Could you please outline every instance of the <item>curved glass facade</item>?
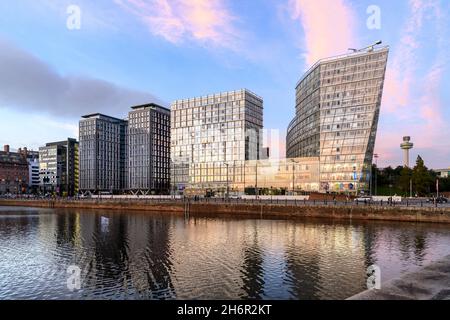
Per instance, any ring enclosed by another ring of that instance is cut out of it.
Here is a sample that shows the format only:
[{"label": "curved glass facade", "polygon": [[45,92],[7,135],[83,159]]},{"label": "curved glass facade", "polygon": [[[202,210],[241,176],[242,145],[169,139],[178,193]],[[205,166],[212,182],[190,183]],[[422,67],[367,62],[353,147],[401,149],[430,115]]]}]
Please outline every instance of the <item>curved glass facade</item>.
[{"label": "curved glass facade", "polygon": [[385,47],[379,49],[366,51],[320,60],[310,69],[298,83],[296,90],[296,115],[288,127],[286,148],[287,158],[308,157],[320,157],[320,190],[334,192],[356,192],[368,189],[382,95],[389,48]]}]

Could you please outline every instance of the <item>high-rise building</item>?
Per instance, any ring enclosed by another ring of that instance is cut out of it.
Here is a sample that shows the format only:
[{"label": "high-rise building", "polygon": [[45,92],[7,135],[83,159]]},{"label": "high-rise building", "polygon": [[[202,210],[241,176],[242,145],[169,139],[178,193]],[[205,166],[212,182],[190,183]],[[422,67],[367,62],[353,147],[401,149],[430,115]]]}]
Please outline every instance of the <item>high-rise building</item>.
[{"label": "high-rise building", "polygon": [[389,49],[388,47],[378,48],[371,47],[367,50],[361,50],[354,53],[320,60],[301,78],[296,87],[296,113],[295,117],[288,127],[286,152],[288,158],[303,157],[319,157],[321,191],[340,192],[355,192],[368,189],[378,121]]},{"label": "high-rise building", "polygon": [[230,181],[231,177],[238,182],[243,181],[244,177],[243,166],[246,160],[259,160],[262,147],[263,110],[263,99],[248,90],[242,89],[235,91],[227,92],[177,101],[173,102],[171,109],[171,158],[172,186],[174,192],[190,191],[203,193],[207,190],[224,191]]},{"label": "high-rise building", "polygon": [[78,192],[78,143],[76,139],[68,138],[67,140],[63,141],[48,143],[43,147],[39,148],[39,169],[41,190],[45,193],[49,192],[53,193],[54,192],[60,195],[75,196]]},{"label": "high-rise building", "polygon": [[143,193],[141,194],[155,193],[160,194],[169,192],[170,188],[170,110],[154,103],[133,107],[128,116],[129,120],[128,127],[128,185],[127,189],[133,193]]},{"label": "high-rise building", "polygon": [[84,193],[113,192],[122,192],[126,189],[127,183],[126,165],[127,159],[127,133],[128,121],[97,113],[83,116],[79,123],[79,137],[80,141],[79,150],[79,161],[80,191]]},{"label": "high-rise building", "polygon": [[29,171],[29,181],[28,185],[29,191],[34,193],[38,191],[40,184],[40,171],[39,158],[34,158],[30,159],[27,159],[28,163]]}]

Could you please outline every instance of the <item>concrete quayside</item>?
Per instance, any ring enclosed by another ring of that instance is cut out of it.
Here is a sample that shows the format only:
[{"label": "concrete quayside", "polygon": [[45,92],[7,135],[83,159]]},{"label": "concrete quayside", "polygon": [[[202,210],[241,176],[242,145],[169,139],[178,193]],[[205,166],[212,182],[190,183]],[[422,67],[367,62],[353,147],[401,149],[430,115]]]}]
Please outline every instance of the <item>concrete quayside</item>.
[{"label": "concrete quayside", "polygon": [[388,281],[382,284],[379,290],[375,289],[367,290],[348,299],[349,300],[450,300],[450,255],[440,260],[436,261],[425,267],[414,272],[408,273],[399,278]]},{"label": "concrete quayside", "polygon": [[429,206],[393,204],[389,205],[385,203],[360,204],[352,202],[322,201],[271,201],[226,199],[203,199],[196,201],[192,200],[174,199],[167,199],[137,200],[111,199],[57,200],[0,200],[0,206],[40,207],[45,208],[105,209],[110,210],[129,210],[161,212],[212,217],[225,216],[242,216],[260,219],[289,219],[322,218],[346,220],[373,220],[396,221],[419,222],[450,223],[450,207],[427,205]]}]

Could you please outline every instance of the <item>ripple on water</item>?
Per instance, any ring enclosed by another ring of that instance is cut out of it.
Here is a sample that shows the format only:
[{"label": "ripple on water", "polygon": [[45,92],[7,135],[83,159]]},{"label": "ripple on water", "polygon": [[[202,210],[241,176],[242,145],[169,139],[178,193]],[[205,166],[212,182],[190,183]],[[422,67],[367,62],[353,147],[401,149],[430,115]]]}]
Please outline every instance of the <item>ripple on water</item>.
[{"label": "ripple on water", "polygon": [[[343,299],[365,289],[366,269],[370,264],[380,265],[383,281],[417,268],[450,253],[450,231],[448,226],[406,223],[385,223],[375,222],[355,223],[311,222],[239,219],[192,219],[187,221],[178,216],[152,214],[100,212],[96,213],[68,210],[0,208],[0,299],[222,299]],[[72,264],[81,268],[82,290],[73,292],[67,288],[67,268]]]}]

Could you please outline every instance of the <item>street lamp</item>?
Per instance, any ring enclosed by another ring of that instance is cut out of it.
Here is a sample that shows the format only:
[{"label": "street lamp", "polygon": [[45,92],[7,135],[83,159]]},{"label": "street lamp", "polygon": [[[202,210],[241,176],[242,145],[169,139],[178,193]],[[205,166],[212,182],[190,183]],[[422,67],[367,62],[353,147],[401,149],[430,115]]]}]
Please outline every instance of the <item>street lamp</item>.
[{"label": "street lamp", "polygon": [[227,170],[227,176],[226,181],[227,179],[226,183],[227,181],[227,194],[226,192],[227,196],[226,196],[228,201],[229,197],[229,164],[225,162],[222,163],[226,166]]},{"label": "street lamp", "polygon": [[378,154],[374,154],[376,168],[375,175],[375,196],[377,196],[377,181],[378,167],[377,163],[379,155]]},{"label": "street lamp", "polygon": [[255,194],[257,199],[259,195],[258,184],[258,160],[256,160],[256,168],[255,166],[256,170],[255,173],[256,177],[255,182]]},{"label": "street lamp", "polygon": [[297,162],[293,159],[291,160],[292,162],[292,169],[293,167],[292,172],[292,195],[294,195],[295,191],[295,166]]}]

